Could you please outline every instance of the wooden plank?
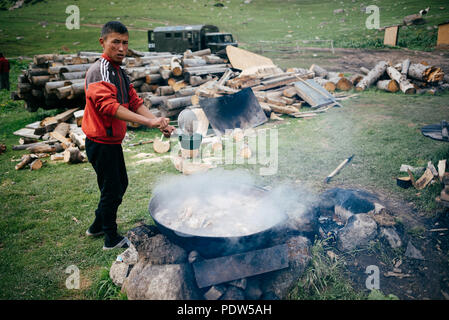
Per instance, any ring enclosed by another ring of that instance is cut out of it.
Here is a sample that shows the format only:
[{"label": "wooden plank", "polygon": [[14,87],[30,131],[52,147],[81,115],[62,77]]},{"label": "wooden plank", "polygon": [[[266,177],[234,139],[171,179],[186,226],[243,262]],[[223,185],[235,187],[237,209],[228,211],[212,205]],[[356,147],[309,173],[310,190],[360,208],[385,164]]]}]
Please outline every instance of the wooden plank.
[{"label": "wooden plank", "polygon": [[226,46],[226,52],[230,62],[233,68],[243,70],[252,67],[267,65],[274,65],[273,61],[268,58],[251,52],[243,49],[232,46]]},{"label": "wooden plank", "polygon": [[35,129],[26,128],[22,128],[12,133],[15,135],[27,138],[39,139],[42,137],[39,135],[34,134]]},{"label": "wooden plank", "polygon": [[441,46],[441,47],[445,46],[449,46],[449,23],[445,23],[447,24],[442,24],[438,26],[438,31],[437,46]]},{"label": "wooden plank", "polygon": [[277,270],[283,269],[288,267],[288,249],[286,243],[269,248],[256,250],[248,252],[211,259],[194,262],[193,267],[197,283],[199,288],[203,288],[208,286],[244,278]]},{"label": "wooden plank", "polygon": [[397,38],[399,27],[397,26],[393,26],[391,27],[387,27],[385,30],[384,41],[384,45],[396,46],[397,44]]}]

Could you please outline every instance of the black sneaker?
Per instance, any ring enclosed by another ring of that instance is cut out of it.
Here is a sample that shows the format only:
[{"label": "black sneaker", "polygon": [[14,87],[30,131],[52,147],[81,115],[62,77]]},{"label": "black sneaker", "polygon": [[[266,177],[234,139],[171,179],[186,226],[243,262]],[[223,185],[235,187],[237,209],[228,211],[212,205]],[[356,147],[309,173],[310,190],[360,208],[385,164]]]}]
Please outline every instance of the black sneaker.
[{"label": "black sneaker", "polygon": [[100,236],[104,234],[104,231],[100,230],[97,231],[92,229],[90,226],[86,231],[86,236],[91,237],[95,237]]},{"label": "black sneaker", "polygon": [[130,244],[130,242],[128,238],[126,237],[118,237],[114,240],[110,242],[112,243],[106,244],[103,246],[103,250],[109,250],[117,248],[128,248]]}]

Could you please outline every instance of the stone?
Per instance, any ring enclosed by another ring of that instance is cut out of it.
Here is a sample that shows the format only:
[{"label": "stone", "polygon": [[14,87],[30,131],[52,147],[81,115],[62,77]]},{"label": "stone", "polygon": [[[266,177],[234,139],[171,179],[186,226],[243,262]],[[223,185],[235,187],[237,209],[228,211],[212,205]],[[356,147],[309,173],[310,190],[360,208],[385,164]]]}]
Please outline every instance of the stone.
[{"label": "stone", "polygon": [[224,295],[219,299],[222,300],[244,300],[245,298],[245,296],[243,290],[239,288],[233,286],[229,286],[226,291]]},{"label": "stone", "polygon": [[335,205],[334,212],[336,217],[339,221],[343,223],[347,223],[348,219],[355,214],[339,205]]},{"label": "stone", "polygon": [[149,263],[161,265],[166,264],[178,264],[183,263],[187,261],[187,252],[182,248],[176,245],[172,242],[165,236],[162,234],[157,234],[139,245],[140,251],[138,249],[139,256],[139,260],[143,259]]},{"label": "stone", "polygon": [[302,236],[296,236],[291,238],[286,242],[288,249],[288,253],[289,267],[285,269],[273,272],[266,275],[261,283],[263,292],[271,291],[278,297],[282,299],[287,298],[288,293],[296,283],[298,279],[303,273],[311,258],[310,253],[310,241],[306,238]]},{"label": "stone", "polygon": [[425,260],[425,259],[421,252],[413,245],[411,241],[409,241],[407,247],[405,254],[407,257],[415,259]]},{"label": "stone", "polygon": [[160,233],[157,227],[148,225],[142,225],[128,231],[127,233],[127,237],[133,245],[136,248],[137,252],[142,252],[146,250],[145,246],[149,239],[156,235]]},{"label": "stone", "polygon": [[122,261],[127,264],[129,265],[133,265],[137,263],[138,261],[138,253],[135,247],[131,243],[131,246],[124,251],[120,256]]},{"label": "stone", "polygon": [[388,242],[392,248],[398,248],[402,246],[402,242],[401,239],[397,233],[394,228],[381,228],[381,234]]},{"label": "stone", "polygon": [[384,206],[378,203],[374,203],[374,213],[377,214],[381,213],[382,210],[387,209]]},{"label": "stone", "polygon": [[256,278],[252,277],[253,278],[248,278],[247,283],[247,285],[245,291],[244,291],[246,299],[251,300],[259,300],[263,293],[260,287],[260,280]]},{"label": "stone", "polygon": [[222,286],[218,285],[220,286],[211,286],[209,290],[204,294],[205,299],[208,300],[218,300],[224,293],[226,289]]},{"label": "stone", "polygon": [[333,12],[333,14],[338,14],[346,12],[345,11],[345,10],[341,8],[339,9],[335,9]]},{"label": "stone", "polygon": [[114,284],[120,287],[123,285],[124,281],[128,274],[129,266],[129,265],[123,262],[115,261],[114,262],[111,267],[109,273],[109,275]]},{"label": "stone", "polygon": [[126,293],[129,300],[196,300],[201,298],[199,291],[194,282],[193,272],[188,264],[176,264],[154,265],[141,260],[133,268],[123,284],[122,291]]},{"label": "stone", "polygon": [[243,290],[245,290],[247,285],[247,280],[246,278],[242,278],[242,279],[235,280],[228,283],[229,285],[234,286]]},{"label": "stone", "polygon": [[337,235],[337,246],[339,250],[344,251],[348,251],[357,248],[366,246],[370,240],[374,239],[377,234],[377,223],[371,218],[367,214],[361,213],[353,216],[349,219],[347,225],[340,230]]}]

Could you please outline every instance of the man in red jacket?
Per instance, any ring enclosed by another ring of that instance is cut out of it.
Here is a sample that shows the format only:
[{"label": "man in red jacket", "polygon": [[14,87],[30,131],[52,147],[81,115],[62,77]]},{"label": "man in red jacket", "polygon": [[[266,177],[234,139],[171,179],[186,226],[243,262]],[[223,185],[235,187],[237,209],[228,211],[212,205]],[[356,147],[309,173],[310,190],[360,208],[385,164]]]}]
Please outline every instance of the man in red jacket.
[{"label": "man in red jacket", "polygon": [[86,152],[89,160],[96,172],[98,185],[101,192],[100,200],[95,213],[95,220],[86,232],[87,236],[105,235],[104,250],[116,248],[127,248],[130,241],[117,233],[116,214],[127,187],[128,181],[121,143],[126,133],[126,121],[136,122],[151,128],[157,128],[163,132],[166,137],[170,136],[175,127],[168,126],[169,118],[156,118],[143,104],[143,100],[139,98],[129,79],[120,66],[128,50],[128,30],[123,24],[117,21],[110,21],[103,26],[101,36],[99,40],[103,48],[102,57],[93,64],[87,72],[85,81],[86,103],[82,124],[82,128],[86,136]]},{"label": "man in red jacket", "polygon": [[0,53],[0,90],[3,89],[7,89],[9,92],[10,88],[9,78],[10,66],[9,61],[4,57],[3,53]]}]

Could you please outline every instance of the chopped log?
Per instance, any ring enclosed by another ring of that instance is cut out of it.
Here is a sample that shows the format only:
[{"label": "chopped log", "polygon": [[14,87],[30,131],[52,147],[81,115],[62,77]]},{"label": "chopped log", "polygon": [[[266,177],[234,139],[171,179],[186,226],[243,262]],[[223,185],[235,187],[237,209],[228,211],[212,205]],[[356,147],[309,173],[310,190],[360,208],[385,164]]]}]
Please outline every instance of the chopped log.
[{"label": "chopped log", "polygon": [[80,71],[82,72],[71,72],[63,73],[61,76],[61,77],[63,80],[67,80],[84,79],[85,78],[86,72],[84,71]]},{"label": "chopped log", "polygon": [[45,86],[46,83],[49,82],[50,78],[50,75],[43,75],[41,76],[32,76],[31,79],[32,84],[38,87],[42,87]]},{"label": "chopped log", "polygon": [[32,88],[32,85],[28,83],[18,83],[17,85],[18,93],[21,94],[31,92]]},{"label": "chopped log", "polygon": [[166,96],[173,95],[175,93],[174,89],[170,86],[161,86],[157,89],[156,93],[160,96]]},{"label": "chopped log", "polygon": [[51,155],[50,160],[53,161],[64,160],[64,153],[58,153]]},{"label": "chopped log", "polygon": [[200,76],[190,76],[189,83],[193,86],[198,86],[207,82],[211,80],[213,78],[209,77],[203,78]]},{"label": "chopped log", "polygon": [[202,56],[211,55],[211,49],[209,48],[201,50],[198,51],[192,52],[191,52],[190,56]]},{"label": "chopped log", "polygon": [[43,98],[44,96],[44,94],[42,90],[34,89],[32,89],[31,93],[33,97],[39,98]]},{"label": "chopped log", "polygon": [[42,168],[43,164],[42,160],[38,159],[36,159],[30,163],[30,171],[37,170],[41,168]]},{"label": "chopped log", "polygon": [[153,144],[153,150],[157,153],[165,153],[169,151],[170,149],[170,142],[169,140],[165,141],[162,140],[163,135],[161,138],[162,139],[154,139]]},{"label": "chopped log", "polygon": [[49,73],[53,74],[58,73],[62,74],[63,73],[82,72],[86,72],[93,64],[75,64],[73,65],[66,65],[55,67],[50,67],[49,69]]},{"label": "chopped log", "polygon": [[75,112],[74,111],[74,115],[73,113],[77,126],[79,127],[81,126],[84,113],[84,110],[80,110]]},{"label": "chopped log", "polygon": [[181,89],[175,93],[175,96],[178,97],[192,96],[195,95],[195,88],[189,87],[187,88]]},{"label": "chopped log", "polygon": [[163,79],[161,75],[159,74],[148,74],[150,75],[146,75],[145,80],[146,78],[145,82],[148,84],[151,84],[160,83]]},{"label": "chopped log", "polygon": [[387,68],[388,64],[386,61],[381,61],[371,70],[369,72],[356,86],[356,90],[361,91],[365,90],[366,89],[376,82],[385,72]]},{"label": "chopped log", "polygon": [[185,68],[188,67],[194,67],[206,65],[208,63],[203,59],[183,59],[183,65]]},{"label": "chopped log", "polygon": [[152,86],[150,84],[146,83],[145,83],[141,85],[140,90],[142,92],[152,92]]},{"label": "chopped log", "polygon": [[175,81],[174,83],[168,84],[173,88],[174,92],[177,92],[181,90],[181,89],[186,87],[187,85],[185,81],[183,80],[179,81]]},{"label": "chopped log", "polygon": [[174,76],[181,76],[183,72],[180,59],[179,59],[175,57],[173,58],[172,59],[170,65],[170,69]]},{"label": "chopped log", "polygon": [[34,143],[19,145],[13,145],[12,150],[23,150],[28,149],[33,147],[46,145],[53,144],[57,142],[57,140],[49,140],[47,141],[43,141]]},{"label": "chopped log", "polygon": [[170,98],[170,96],[152,96],[147,99],[149,106],[149,107],[153,107],[158,106],[166,103],[164,102]]},{"label": "chopped log", "polygon": [[191,105],[191,97],[189,96],[185,96],[187,97],[180,97],[169,99],[164,103],[165,109],[169,110],[181,108],[181,107],[185,107]]},{"label": "chopped log", "polygon": [[351,81],[344,77],[336,77],[329,79],[329,81],[335,84],[336,88],[343,91],[347,91],[352,89],[353,87],[353,85]]},{"label": "chopped log", "polygon": [[[337,87],[335,83],[329,80],[317,77],[313,79],[329,92],[333,92],[335,91]],[[297,93],[296,89],[293,87],[292,89]]]},{"label": "chopped log", "polygon": [[206,55],[202,58],[208,63],[206,64],[222,64],[226,62],[221,58],[215,55]]},{"label": "chopped log", "polygon": [[407,77],[409,68],[410,66],[410,59],[405,59],[404,61],[403,59],[401,70],[401,74],[402,74],[406,77]]},{"label": "chopped log", "polygon": [[377,82],[377,88],[385,91],[392,92],[396,92],[400,90],[398,83],[394,80],[381,80]]},{"label": "chopped log", "polygon": [[[75,112],[79,110],[79,108],[72,108],[60,113],[53,117],[58,123],[62,122],[66,122],[67,121],[72,117]],[[41,124],[42,126],[42,123]]]},{"label": "chopped log", "polygon": [[74,164],[83,162],[85,158],[77,147],[69,147],[71,148],[67,148],[64,152],[64,162],[66,163],[70,163]]},{"label": "chopped log", "polygon": [[55,131],[51,132],[50,133],[50,137],[59,141],[64,149],[65,149],[69,148],[72,144],[72,141],[64,136],[59,132]]},{"label": "chopped log", "polygon": [[364,67],[360,67],[360,71],[363,72],[361,73],[367,75],[370,71],[370,70]]},{"label": "chopped log", "polygon": [[49,75],[48,69],[46,68],[34,68],[30,69],[29,69],[25,71],[26,78],[30,79],[33,76],[38,76]]},{"label": "chopped log", "polygon": [[441,68],[429,66],[424,65],[424,64],[419,63],[417,64],[410,64],[409,70],[408,71],[408,75],[412,78],[422,81],[429,82],[438,82],[443,80],[444,78],[444,73]]},{"label": "chopped log", "polygon": [[53,132],[58,132],[61,136],[66,137],[70,130],[70,125],[68,123],[62,122],[56,126],[56,127]]},{"label": "chopped log", "polygon": [[41,55],[35,55],[33,59],[34,63],[34,64],[38,65],[46,63],[49,61],[50,61],[54,60],[54,56],[56,55],[50,54],[43,54]]},{"label": "chopped log", "polygon": [[57,99],[62,99],[60,100],[67,98],[71,93],[71,89],[72,91],[71,85],[62,87],[56,89],[56,96],[59,98]]},{"label": "chopped log", "polygon": [[396,81],[399,85],[401,91],[406,94],[412,94],[416,93],[416,90],[412,84],[407,80],[406,76],[395,69],[391,67],[387,67],[387,73],[390,77],[392,79]]},{"label": "chopped log", "polygon": [[83,136],[74,132],[70,132],[69,136],[70,138],[80,150],[85,150],[85,135]]},{"label": "chopped log", "polygon": [[84,79],[74,79],[74,80],[54,81],[47,82],[45,85],[45,91],[47,94],[56,93],[57,88],[58,88],[74,84],[75,83],[83,83],[84,85]]},{"label": "chopped log", "polygon": [[350,77],[352,78],[349,79],[353,84],[355,86],[363,79],[363,75],[357,74],[354,75]]},{"label": "chopped log", "polygon": [[24,168],[27,165],[36,159],[36,156],[32,154],[25,154],[27,155],[23,155],[20,162],[15,166],[15,170],[19,170]]},{"label": "chopped log", "polygon": [[216,67],[218,68],[209,69],[209,68],[193,70],[194,71],[187,71],[187,69],[184,73],[184,78],[186,81],[190,81],[190,78],[193,76],[202,76],[216,74],[222,74],[226,72],[227,68],[228,67]]},{"label": "chopped log", "polygon": [[264,90],[266,90],[281,86],[298,81],[298,77],[295,75],[289,75],[291,76],[286,76],[274,79],[275,80],[266,81],[262,82],[262,84],[253,88],[253,91]]},{"label": "chopped log", "polygon": [[20,145],[36,143],[39,141],[37,139],[33,138],[22,137],[19,139],[19,143]]},{"label": "chopped log", "polygon": [[282,91],[282,93],[285,97],[292,98],[296,96],[297,96],[297,92],[295,88],[290,86],[288,87]]},{"label": "chopped log", "polygon": [[22,128],[24,129],[20,129],[12,133],[15,135],[22,137],[37,139],[40,139],[41,136],[40,135],[36,135],[34,134],[34,130],[32,129],[26,128]]},{"label": "chopped log", "polygon": [[321,67],[315,64],[311,64],[313,65],[309,68],[309,72],[314,72],[317,77],[326,78],[328,77],[328,71]]}]

